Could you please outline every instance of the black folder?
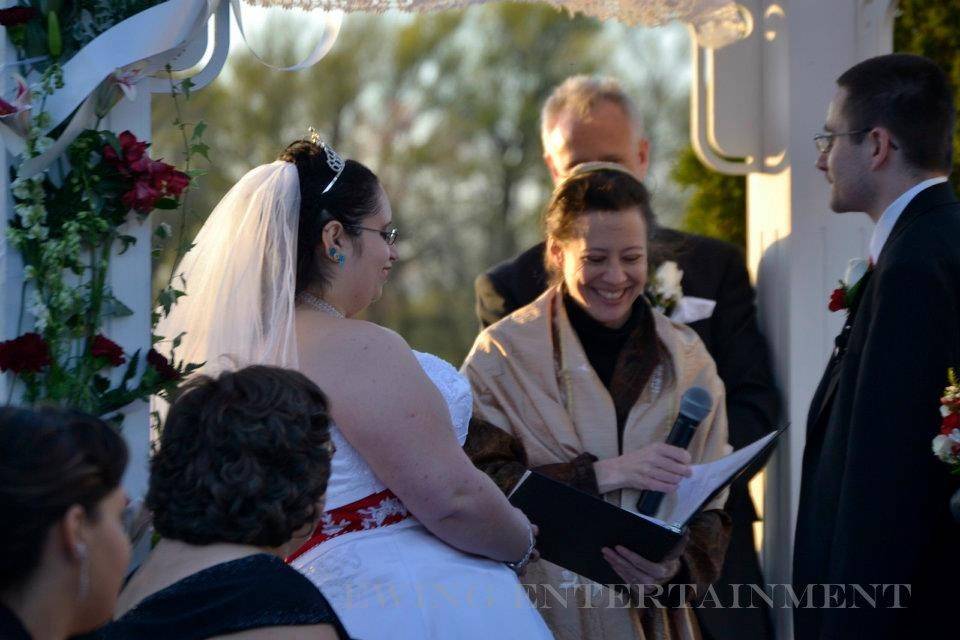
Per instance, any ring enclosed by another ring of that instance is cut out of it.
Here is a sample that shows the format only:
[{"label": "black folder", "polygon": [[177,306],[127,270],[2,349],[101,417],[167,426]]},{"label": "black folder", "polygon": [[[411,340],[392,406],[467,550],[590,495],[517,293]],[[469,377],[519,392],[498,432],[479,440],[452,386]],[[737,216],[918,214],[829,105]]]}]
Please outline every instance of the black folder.
[{"label": "black folder", "polygon": [[[539,529],[537,547],[542,558],[600,584],[619,584],[623,581],[603,557],[600,549],[623,546],[654,562],[660,562],[679,542],[692,515],[680,522],[665,522],[647,518],[623,509],[600,498],[554,480],[529,469],[509,494],[510,503],[522,510]],[[776,443],[782,429],[744,448],[736,460],[737,452],[714,463],[719,463],[729,458],[737,462],[732,471],[714,479],[704,491],[696,496],[695,514],[757,460],[765,455]],[[756,451],[745,455],[751,446]]]}]

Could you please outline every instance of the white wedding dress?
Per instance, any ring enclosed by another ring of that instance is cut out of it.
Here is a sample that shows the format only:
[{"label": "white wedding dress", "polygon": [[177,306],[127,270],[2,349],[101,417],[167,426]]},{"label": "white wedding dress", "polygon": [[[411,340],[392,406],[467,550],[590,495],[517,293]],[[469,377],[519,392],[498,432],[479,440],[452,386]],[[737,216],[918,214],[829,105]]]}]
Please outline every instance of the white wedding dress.
[{"label": "white wedding dress", "polygon": [[[338,614],[351,636],[359,640],[498,639],[528,640],[553,637],[528,598],[514,573],[502,563],[464,553],[442,542],[411,516],[395,524],[337,535],[311,549],[290,563],[318,586]],[[385,486],[335,425],[331,425],[332,440],[336,446],[326,498],[327,512],[384,490]],[[465,442],[473,402],[469,383],[450,364],[433,355],[416,352],[417,359],[444,398],[450,410],[454,430],[461,445]],[[378,516],[387,518],[399,505],[384,503]]]}]

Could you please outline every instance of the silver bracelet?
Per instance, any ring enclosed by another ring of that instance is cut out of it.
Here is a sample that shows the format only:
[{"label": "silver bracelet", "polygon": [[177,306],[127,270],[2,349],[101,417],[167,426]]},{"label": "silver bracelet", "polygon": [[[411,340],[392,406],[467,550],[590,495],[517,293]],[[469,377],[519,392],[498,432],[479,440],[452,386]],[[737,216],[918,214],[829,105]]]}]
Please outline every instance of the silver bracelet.
[{"label": "silver bracelet", "polygon": [[515,562],[505,562],[504,564],[514,571],[519,576],[529,563],[536,546],[536,540],[534,534],[532,525],[528,522],[529,545],[521,559]]}]

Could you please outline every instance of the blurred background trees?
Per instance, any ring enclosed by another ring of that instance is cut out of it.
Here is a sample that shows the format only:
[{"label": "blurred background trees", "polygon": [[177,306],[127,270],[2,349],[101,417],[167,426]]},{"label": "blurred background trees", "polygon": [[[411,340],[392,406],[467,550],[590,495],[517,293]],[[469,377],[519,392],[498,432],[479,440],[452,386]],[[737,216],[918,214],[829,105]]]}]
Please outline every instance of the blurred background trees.
[{"label": "blurred background trees", "polygon": [[[306,126],[315,126],[345,156],[357,158],[378,173],[390,197],[401,234],[401,259],[381,300],[367,312],[367,317],[401,332],[415,348],[435,352],[458,365],[478,332],[473,307],[473,280],[479,273],[539,240],[539,214],[552,186],[541,159],[539,108],[550,91],[569,74],[600,73],[619,77],[643,109],[654,152],[648,181],[662,223],[744,245],[746,233],[745,178],[714,173],[699,162],[688,143],[689,38],[682,26],[640,30],[568,15],[543,6],[499,3],[423,16],[348,14],[334,49],[314,68],[294,73],[273,71],[259,63],[244,46],[237,46],[219,79],[181,104],[186,122],[206,121],[210,163],[193,198],[186,234],[191,238],[207,214],[234,181],[253,166],[272,160],[287,142],[306,135]],[[895,30],[895,50],[927,55],[941,64],[960,87],[960,59],[955,49],[960,32],[960,4],[930,0],[901,0]],[[274,11],[247,33],[260,55],[276,64],[290,64],[302,55],[309,29],[295,12]],[[154,107],[155,155],[174,160],[182,152],[170,97],[157,95]],[[156,283],[167,281],[173,249],[157,257]],[[156,219],[177,227],[176,214],[160,213]],[[953,185],[960,189],[960,171],[953,171]]]},{"label": "blurred background trees", "polygon": [[[190,238],[228,187],[253,166],[273,160],[288,141],[305,136],[307,125],[315,126],[343,155],[363,161],[379,175],[391,200],[400,235],[400,260],[381,299],[366,316],[400,332],[416,348],[436,353],[459,365],[479,330],[474,314],[473,279],[484,270],[539,240],[539,213],[552,187],[541,157],[539,109],[547,95],[563,79],[578,72],[617,75],[642,106],[653,143],[653,166],[649,180],[660,219],[674,225],[682,216],[685,197],[671,176],[671,161],[686,142],[688,126],[689,45],[685,28],[635,29],[564,14],[547,7],[500,3],[425,16],[349,14],[332,51],[315,68],[293,73],[273,71],[256,60],[245,47],[236,47],[218,81],[180,103],[185,122],[205,121],[210,162],[192,197],[186,234]],[[306,31],[292,12],[274,11],[250,36],[258,54],[276,64],[291,64],[303,51],[296,43]],[[154,105],[154,154],[173,160],[183,154],[171,98],[157,94]],[[173,250],[157,256],[156,279],[158,287],[170,272]],[[156,220],[177,227],[177,214],[162,212]]]},{"label": "blurred background trees", "polygon": [[[925,56],[935,61],[948,75],[955,92],[954,97],[957,113],[960,114],[960,50],[957,45],[960,41],[960,2],[945,2],[938,0],[899,0],[894,32],[894,50],[898,52],[911,53]],[[953,142],[953,171],[949,179],[955,191],[960,192],[960,127],[954,127]]]}]

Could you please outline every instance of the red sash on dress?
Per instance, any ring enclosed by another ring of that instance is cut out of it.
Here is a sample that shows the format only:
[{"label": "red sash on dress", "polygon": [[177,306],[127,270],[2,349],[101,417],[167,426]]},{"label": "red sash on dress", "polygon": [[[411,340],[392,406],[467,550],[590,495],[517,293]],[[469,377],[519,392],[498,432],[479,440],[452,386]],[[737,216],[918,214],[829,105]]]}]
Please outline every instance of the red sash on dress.
[{"label": "red sash on dress", "polygon": [[388,526],[412,516],[393,491],[386,489],[338,508],[324,512],[314,532],[308,541],[286,558],[286,562],[291,562],[314,547],[342,534]]}]

